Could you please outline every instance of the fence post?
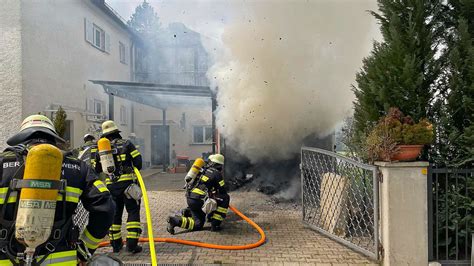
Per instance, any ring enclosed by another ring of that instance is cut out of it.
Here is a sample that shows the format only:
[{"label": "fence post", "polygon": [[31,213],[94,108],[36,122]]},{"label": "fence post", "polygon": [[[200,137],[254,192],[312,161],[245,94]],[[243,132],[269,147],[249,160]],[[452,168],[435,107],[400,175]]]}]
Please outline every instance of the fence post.
[{"label": "fence post", "polygon": [[427,190],[428,212],[428,259],[429,261],[433,260],[434,256],[433,251],[434,244],[433,246],[433,180],[432,171],[432,167],[431,164],[428,168],[427,181]]},{"label": "fence post", "polygon": [[427,162],[390,163],[386,162],[378,162],[376,163],[383,175],[383,180],[380,191],[381,203],[381,237],[384,250],[383,265],[428,265],[428,217],[427,194]]}]

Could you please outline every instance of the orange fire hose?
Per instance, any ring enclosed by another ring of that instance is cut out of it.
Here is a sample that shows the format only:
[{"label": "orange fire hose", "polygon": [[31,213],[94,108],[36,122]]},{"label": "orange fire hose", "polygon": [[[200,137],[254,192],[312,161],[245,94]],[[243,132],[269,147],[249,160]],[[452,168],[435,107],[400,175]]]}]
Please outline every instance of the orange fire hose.
[{"label": "orange fire hose", "polygon": [[[174,243],[213,249],[228,250],[239,250],[252,249],[260,246],[265,243],[266,237],[264,231],[254,222],[239,211],[233,206],[229,206],[230,210],[231,210],[237,215],[246,221],[259,232],[260,236],[260,240],[254,243],[245,245],[239,245],[235,246],[231,245],[220,245],[208,243],[192,241],[180,239],[168,238],[153,238],[154,242],[159,242]],[[110,242],[101,242],[99,246],[102,247],[108,246]],[[147,238],[140,238],[139,241],[142,242],[147,242],[150,240]]]}]

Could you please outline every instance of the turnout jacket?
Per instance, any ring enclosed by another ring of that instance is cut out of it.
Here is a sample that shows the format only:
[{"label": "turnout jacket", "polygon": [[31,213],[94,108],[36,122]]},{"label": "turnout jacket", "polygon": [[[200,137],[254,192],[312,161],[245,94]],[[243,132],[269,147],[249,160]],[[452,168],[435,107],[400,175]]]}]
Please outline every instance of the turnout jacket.
[{"label": "turnout jacket", "polygon": [[221,194],[228,194],[226,189],[224,180],[220,170],[210,167],[205,170],[205,171],[199,178],[196,184],[188,193],[189,198],[199,199],[203,199],[207,194],[211,195],[212,194],[220,195]]},{"label": "turnout jacket", "polygon": [[[106,183],[111,192],[114,196],[122,194],[125,189],[132,183],[135,182],[136,178],[134,172],[133,167],[136,167],[140,171],[142,167],[142,157],[140,153],[133,144],[130,140],[119,138],[114,139],[110,140],[113,151],[113,154],[115,166],[115,170],[114,175],[117,179],[114,183],[110,178],[106,178]],[[95,158],[95,169],[97,173],[102,173],[102,167],[100,161],[100,157],[97,151]]]},{"label": "turnout jacket", "polygon": [[[96,173],[84,162],[72,157],[64,156],[62,166],[61,179],[66,181],[65,191],[58,194],[55,215],[55,221],[49,241],[37,248],[36,254],[49,256],[41,265],[76,265],[74,264],[62,264],[58,262],[77,262],[75,243],[79,237],[79,231],[72,221],[73,216],[80,200],[89,214],[88,223],[80,237],[87,248],[93,251],[98,247],[99,243],[106,235],[111,224],[115,209],[115,204],[105,184],[97,178]],[[16,210],[20,192],[8,187],[13,179],[23,179],[24,164],[28,150],[24,145],[9,148],[0,154],[0,257],[0,265],[11,265],[7,253],[15,254],[24,250],[24,246],[18,243],[14,237],[14,231],[12,227],[15,223]]]}]

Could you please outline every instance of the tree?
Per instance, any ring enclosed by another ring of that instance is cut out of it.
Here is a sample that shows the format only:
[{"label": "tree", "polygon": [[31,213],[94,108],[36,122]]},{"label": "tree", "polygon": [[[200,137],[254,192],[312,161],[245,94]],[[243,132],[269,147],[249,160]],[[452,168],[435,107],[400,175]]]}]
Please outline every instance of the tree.
[{"label": "tree", "polygon": [[448,89],[445,97],[446,107],[442,117],[443,127],[446,133],[441,141],[449,148],[440,152],[441,157],[452,164],[463,166],[474,166],[474,2],[463,0],[450,1],[452,9],[449,24],[453,25],[448,43],[449,49],[447,78],[448,82]]},{"label": "tree", "polygon": [[152,41],[156,40],[159,34],[158,33],[160,29],[161,25],[159,18],[153,7],[147,2],[143,0],[143,3],[136,7],[134,13],[131,17],[129,21],[127,22],[129,26],[135,30],[144,38],[145,42]]},{"label": "tree", "polygon": [[56,130],[56,131],[60,137],[64,137],[64,135],[66,128],[66,121],[67,115],[63,108],[60,105],[54,117],[53,123]]},{"label": "tree", "polygon": [[356,97],[354,104],[355,111],[354,115],[355,121],[356,137],[366,134],[368,128],[392,107],[397,107],[404,113],[411,116],[417,121],[422,118],[431,116],[431,102],[434,98],[438,85],[438,80],[442,70],[444,57],[437,57],[436,53],[440,51],[440,46],[443,42],[444,25],[441,18],[446,7],[435,0],[378,0],[380,13],[370,12],[380,22],[380,29],[383,36],[383,42],[375,42],[372,53],[363,60],[363,67],[356,77],[357,86],[352,86]]}]

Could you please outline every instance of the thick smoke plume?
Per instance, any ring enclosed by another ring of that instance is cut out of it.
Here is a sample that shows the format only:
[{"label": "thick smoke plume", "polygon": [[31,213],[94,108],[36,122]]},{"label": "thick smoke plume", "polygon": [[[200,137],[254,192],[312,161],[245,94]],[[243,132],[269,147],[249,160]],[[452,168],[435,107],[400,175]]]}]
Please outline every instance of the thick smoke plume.
[{"label": "thick smoke plume", "polygon": [[207,75],[218,89],[217,127],[226,139],[226,143],[250,159],[252,163],[281,160],[292,158],[298,152],[304,138],[315,132],[320,138],[333,132],[335,125],[350,113],[353,99],[353,95],[350,86],[354,81],[356,71],[362,64],[360,60],[369,53],[374,33],[375,25],[367,11],[376,9],[374,1],[356,0],[327,0],[325,1],[270,1],[246,2],[235,8],[243,8],[240,18],[225,28],[222,40],[227,53],[216,58],[215,63]]}]

